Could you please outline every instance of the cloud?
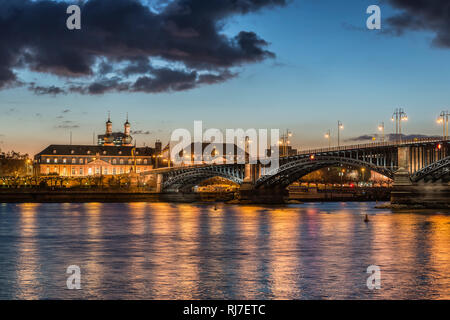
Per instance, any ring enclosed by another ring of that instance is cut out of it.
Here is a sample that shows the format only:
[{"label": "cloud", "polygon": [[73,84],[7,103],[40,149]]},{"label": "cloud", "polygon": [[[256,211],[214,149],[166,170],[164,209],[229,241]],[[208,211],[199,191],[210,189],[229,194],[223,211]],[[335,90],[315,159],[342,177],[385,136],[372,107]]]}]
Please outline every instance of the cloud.
[{"label": "cloud", "polygon": [[28,82],[28,89],[39,95],[45,94],[56,95],[72,93],[89,94],[100,94],[126,91],[152,93],[188,90],[202,85],[219,83],[230,79],[237,75],[233,68],[275,57],[274,53],[266,49],[269,43],[251,31],[240,31],[234,36],[228,36],[223,32],[224,22],[232,16],[243,15],[266,8],[285,6],[288,0],[222,0],[218,1],[188,0],[163,1],[150,5],[148,1],[128,0],[92,0],[81,2],[82,22],[81,30],[67,30],[66,25],[66,9],[69,3],[64,1],[0,0],[0,42],[9,44],[0,48],[0,89],[25,83],[17,77],[16,70],[26,70],[59,76],[65,84],[45,86]]},{"label": "cloud", "polygon": [[396,8],[401,10],[400,13],[388,18],[387,22],[394,34],[401,35],[407,31],[417,31],[421,30],[434,32],[435,36],[433,40],[434,45],[441,47],[450,48],[450,6],[448,0],[388,0],[391,5]]},{"label": "cloud", "polygon": [[[366,134],[362,135],[346,139],[344,140],[347,142],[356,142],[373,141],[374,136],[375,137],[375,141],[381,141],[382,137],[382,135],[378,134]],[[403,134],[401,135],[403,140],[410,140],[426,138],[441,138],[438,136],[431,136],[419,134],[411,134],[407,135]],[[394,141],[398,139],[397,135],[395,134],[386,134],[385,139],[387,141]]]},{"label": "cloud", "polygon": [[136,131],[131,131],[131,134],[134,135],[149,135],[153,134],[153,132],[148,130],[147,131],[139,130],[134,130]]},{"label": "cloud", "polygon": [[73,129],[81,127],[77,124],[74,124],[74,122],[69,120],[64,120],[66,121],[62,121],[62,123],[58,125],[55,126],[55,128],[62,129]]}]

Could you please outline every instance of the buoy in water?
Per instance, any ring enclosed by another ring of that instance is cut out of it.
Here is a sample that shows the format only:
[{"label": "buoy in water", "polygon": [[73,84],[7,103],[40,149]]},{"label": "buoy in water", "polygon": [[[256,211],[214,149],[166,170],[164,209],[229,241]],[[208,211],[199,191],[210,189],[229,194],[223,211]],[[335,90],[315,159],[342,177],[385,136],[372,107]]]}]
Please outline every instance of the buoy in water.
[{"label": "buoy in water", "polygon": [[365,216],[364,222],[367,222],[365,223],[369,222],[369,219],[367,213]]},{"label": "buoy in water", "polygon": [[217,210],[217,206],[214,206],[214,210],[216,211]]}]

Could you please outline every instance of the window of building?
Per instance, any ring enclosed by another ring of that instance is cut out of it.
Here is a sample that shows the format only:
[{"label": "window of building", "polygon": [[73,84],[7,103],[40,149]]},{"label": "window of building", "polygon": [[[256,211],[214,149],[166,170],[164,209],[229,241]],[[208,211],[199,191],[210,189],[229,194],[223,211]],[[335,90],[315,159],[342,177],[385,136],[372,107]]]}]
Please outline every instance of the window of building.
[{"label": "window of building", "polygon": [[120,156],[122,153],[122,151],[117,152],[119,153]]},{"label": "window of building", "polygon": [[63,162],[64,164],[67,163],[67,159],[65,158],[63,158]]},{"label": "window of building", "polygon": [[107,152],[105,151],[103,151],[103,153],[105,156]]},{"label": "window of building", "polygon": [[71,154],[74,154],[76,152],[73,150],[71,150]]},{"label": "window of building", "polygon": [[65,176],[66,176],[66,169],[64,166],[62,175]]},{"label": "window of building", "polygon": [[72,175],[76,175],[76,169],[74,168],[72,168]]},{"label": "window of building", "polygon": [[128,160],[128,164],[132,164],[132,159],[130,157]]},{"label": "window of building", "polygon": [[113,159],[112,162],[112,164],[117,164],[117,160],[115,159]]},{"label": "window of building", "polygon": [[54,163],[58,163],[58,159],[56,158],[54,158]]},{"label": "window of building", "polygon": [[107,175],[108,173],[108,168],[104,168],[104,175]]},{"label": "window of building", "polygon": [[138,172],[136,173],[140,173],[140,167],[137,167],[136,171]]},{"label": "window of building", "polygon": [[79,163],[82,164],[84,163],[83,159],[79,159]]},{"label": "window of building", "polygon": [[74,164],[76,163],[76,159],[74,158],[72,158],[71,163]]},{"label": "window of building", "polygon": [[113,175],[116,175],[116,168],[113,168]]},{"label": "window of building", "polygon": [[95,172],[97,175],[100,174],[100,169],[101,168],[97,167],[95,168]]},{"label": "window of building", "polygon": [[90,154],[92,152],[89,150],[88,149],[87,154]]},{"label": "window of building", "polygon": [[88,175],[92,175],[92,169],[90,166],[88,169]]},{"label": "window of building", "polygon": [[124,173],[124,169],[122,166],[120,169],[120,174],[123,174]]},{"label": "window of building", "polygon": [[141,159],[137,159],[137,164],[141,164]]},{"label": "window of building", "polygon": [[46,161],[48,163],[50,163],[51,159],[50,161],[50,158],[47,158]]},{"label": "window of building", "polygon": [[143,162],[145,164],[149,163],[148,162],[147,159],[144,159]]},{"label": "window of building", "polygon": [[83,168],[80,168],[79,170],[79,174],[82,175],[83,175]]},{"label": "window of building", "polygon": [[53,150],[53,154],[56,154],[57,151],[55,150]]},{"label": "window of building", "polygon": [[49,174],[50,173],[50,169],[51,168],[47,167],[46,172],[46,174]]},{"label": "window of building", "polygon": [[123,159],[120,159],[119,163],[120,161],[120,164],[122,164],[124,163]]}]

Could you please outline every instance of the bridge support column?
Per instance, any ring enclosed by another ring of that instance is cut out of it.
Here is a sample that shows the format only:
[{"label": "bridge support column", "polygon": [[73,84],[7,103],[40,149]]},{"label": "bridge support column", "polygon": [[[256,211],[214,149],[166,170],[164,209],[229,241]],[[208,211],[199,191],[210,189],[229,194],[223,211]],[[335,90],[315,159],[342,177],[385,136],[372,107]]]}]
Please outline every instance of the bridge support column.
[{"label": "bridge support column", "polygon": [[162,193],[163,189],[162,191],[163,178],[163,174],[157,174],[156,177],[156,192],[161,193]]},{"label": "bridge support column", "polygon": [[412,183],[410,177],[410,147],[406,146],[398,147],[398,170],[394,174],[394,178],[393,189],[391,193],[391,204],[407,204],[411,201],[412,193]]},{"label": "bridge support column", "polygon": [[245,165],[245,169],[244,178],[243,182],[241,186],[241,190],[252,190],[255,183],[259,177],[259,171],[260,173],[259,165],[257,164],[252,164],[248,163],[246,164]]}]

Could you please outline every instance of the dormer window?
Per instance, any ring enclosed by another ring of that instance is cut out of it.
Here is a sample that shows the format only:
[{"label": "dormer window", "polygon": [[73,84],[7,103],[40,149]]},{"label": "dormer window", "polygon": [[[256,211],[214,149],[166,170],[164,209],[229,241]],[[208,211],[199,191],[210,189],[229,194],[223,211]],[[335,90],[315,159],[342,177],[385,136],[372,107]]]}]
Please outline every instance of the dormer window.
[{"label": "dormer window", "polygon": [[89,150],[88,149],[87,154],[90,154],[92,152]]},{"label": "dormer window", "polygon": [[53,154],[56,154],[58,152],[55,150],[53,150]]},{"label": "dormer window", "polygon": [[105,156],[107,152],[105,151],[103,151],[103,153]]},{"label": "dormer window", "polygon": [[122,151],[117,152],[121,155],[122,153]]},{"label": "dormer window", "polygon": [[76,152],[73,150],[71,150],[71,154],[74,154]]}]

